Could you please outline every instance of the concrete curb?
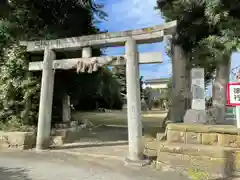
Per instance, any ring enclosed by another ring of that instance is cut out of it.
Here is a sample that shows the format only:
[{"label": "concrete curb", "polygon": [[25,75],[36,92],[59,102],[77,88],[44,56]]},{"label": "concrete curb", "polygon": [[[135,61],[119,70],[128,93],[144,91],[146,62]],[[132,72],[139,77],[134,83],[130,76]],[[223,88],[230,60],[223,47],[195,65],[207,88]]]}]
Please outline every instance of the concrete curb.
[{"label": "concrete curb", "polygon": [[88,153],[76,152],[70,151],[60,150],[56,150],[56,152],[59,152],[75,156],[86,156],[94,158],[105,158],[114,160],[123,161],[125,157],[114,156],[110,155],[102,154]]}]

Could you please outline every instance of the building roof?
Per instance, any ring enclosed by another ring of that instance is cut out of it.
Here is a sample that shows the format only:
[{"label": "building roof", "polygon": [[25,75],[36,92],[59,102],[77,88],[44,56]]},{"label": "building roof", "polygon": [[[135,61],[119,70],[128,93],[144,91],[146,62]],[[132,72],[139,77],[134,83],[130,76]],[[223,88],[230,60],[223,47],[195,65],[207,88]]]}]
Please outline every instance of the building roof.
[{"label": "building roof", "polygon": [[160,78],[158,79],[148,79],[144,81],[146,85],[147,84],[158,83],[168,83],[169,82],[169,78]]}]

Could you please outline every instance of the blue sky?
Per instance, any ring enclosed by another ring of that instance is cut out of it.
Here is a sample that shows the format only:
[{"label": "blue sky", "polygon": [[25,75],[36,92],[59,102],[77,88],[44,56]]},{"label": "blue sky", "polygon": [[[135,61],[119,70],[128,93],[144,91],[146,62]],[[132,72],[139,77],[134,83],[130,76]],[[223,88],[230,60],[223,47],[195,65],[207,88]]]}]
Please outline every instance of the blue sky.
[{"label": "blue sky", "polygon": [[[104,21],[97,26],[102,30],[106,30],[109,32],[114,32],[132,29],[136,29],[141,28],[162,24],[164,23],[164,19],[162,18],[160,13],[154,10],[154,6],[156,5],[156,0],[97,0],[97,2],[101,2],[105,5],[104,10],[108,15],[107,21]],[[141,45],[139,47],[139,52],[157,52],[161,51],[164,55],[164,62],[161,64],[156,64],[140,65],[140,73],[145,79],[160,78],[165,78],[171,76],[171,63],[169,58],[165,52],[165,48],[166,42],[162,42],[160,43]],[[105,52],[109,55],[117,55],[124,54],[124,47],[116,48],[108,48]],[[232,68],[236,67],[236,66],[240,65],[240,53],[234,53],[232,57]]]}]

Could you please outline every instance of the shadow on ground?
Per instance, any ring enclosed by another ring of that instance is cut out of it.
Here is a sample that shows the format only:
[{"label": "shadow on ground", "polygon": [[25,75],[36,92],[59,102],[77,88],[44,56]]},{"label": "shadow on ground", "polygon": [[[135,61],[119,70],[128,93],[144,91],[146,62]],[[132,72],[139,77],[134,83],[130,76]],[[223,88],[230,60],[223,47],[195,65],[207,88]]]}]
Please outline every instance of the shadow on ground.
[{"label": "shadow on ground", "polygon": [[[88,120],[93,127],[85,131],[80,135],[78,140],[72,143],[66,144],[62,146],[52,146],[51,149],[54,150],[61,150],[72,151],[82,153],[106,154],[108,155],[124,157],[124,155],[128,150],[128,135],[127,116],[126,112],[119,111],[109,113],[89,112],[79,112],[73,115],[75,120]],[[145,112],[142,117],[143,131],[143,137],[145,144],[144,148],[145,150],[145,159],[156,160],[156,143],[155,139],[157,133],[165,133],[165,128],[161,127],[162,122],[166,114],[165,112],[157,111],[153,111],[149,112]]]},{"label": "shadow on ground", "polygon": [[[63,146],[52,146],[52,149],[63,149],[80,148],[99,147],[103,147],[103,146],[107,147],[111,146],[128,145],[128,128],[125,126],[118,126],[108,125],[106,126],[104,125],[96,128],[92,128],[92,130],[85,133],[81,135],[78,140]],[[158,132],[160,132],[164,133],[164,129],[159,127],[146,127],[144,128],[143,129],[143,133],[145,142],[150,142],[155,140],[157,131]]]},{"label": "shadow on ground", "polygon": [[0,167],[0,179],[3,180],[32,180],[32,179],[28,177],[27,172],[27,171],[21,168],[8,168]]}]

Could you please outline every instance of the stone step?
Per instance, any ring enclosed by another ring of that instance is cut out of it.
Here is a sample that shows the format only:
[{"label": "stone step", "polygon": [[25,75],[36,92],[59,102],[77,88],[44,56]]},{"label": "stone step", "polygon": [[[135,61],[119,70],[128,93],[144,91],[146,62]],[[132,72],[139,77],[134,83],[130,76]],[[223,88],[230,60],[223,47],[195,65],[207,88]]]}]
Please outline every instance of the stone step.
[{"label": "stone step", "polygon": [[147,142],[145,142],[144,152],[144,156],[145,155],[149,157],[156,157],[157,155],[157,148],[158,144],[156,140],[155,141]]},{"label": "stone step", "polygon": [[[232,177],[236,177],[237,180],[239,176],[239,167],[240,167],[238,162],[232,162],[234,161],[229,162],[228,159],[215,159],[197,156],[192,156],[172,153],[162,152],[163,153],[159,153],[157,159],[155,163],[155,168],[159,170],[166,171],[171,171],[169,170],[180,172],[184,174],[189,176],[192,179],[215,179],[213,180],[220,179],[218,180],[222,179],[229,179],[234,180],[236,179]],[[200,178],[199,177],[206,176],[208,177],[206,178]]]},{"label": "stone step", "polygon": [[157,149],[158,153],[163,152],[165,152],[177,154],[183,154],[193,156],[203,156],[213,158],[226,158],[227,155],[228,157],[231,153],[235,155],[240,162],[240,148],[222,147],[224,146],[204,145],[192,144],[172,143],[162,142],[161,144],[160,142]]},{"label": "stone step", "polygon": [[184,172],[189,175],[190,170],[191,171],[198,175],[206,173],[212,178],[209,179],[212,179],[235,176],[239,174],[240,166],[240,148],[235,148],[215,146],[203,145],[188,144],[174,143],[170,143],[164,142],[166,143],[159,143],[157,152],[156,169],[163,169],[169,167],[178,171]]}]

